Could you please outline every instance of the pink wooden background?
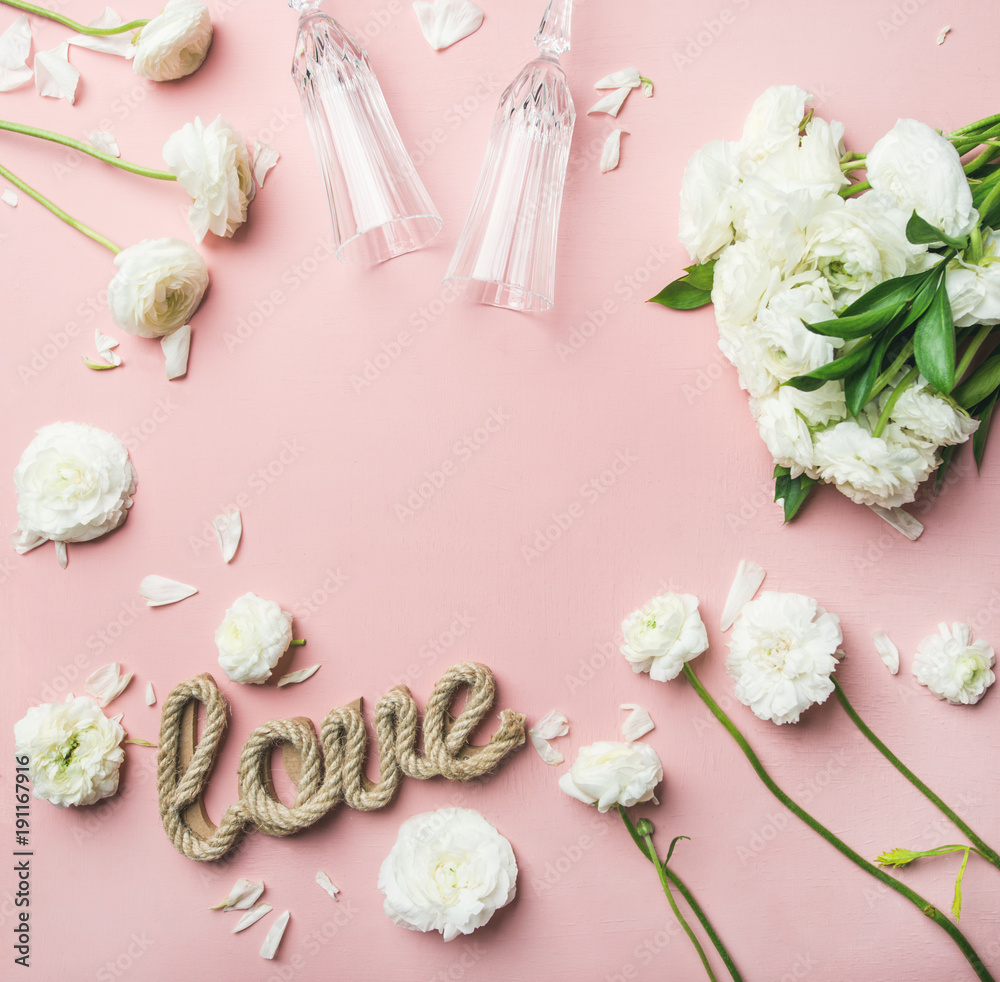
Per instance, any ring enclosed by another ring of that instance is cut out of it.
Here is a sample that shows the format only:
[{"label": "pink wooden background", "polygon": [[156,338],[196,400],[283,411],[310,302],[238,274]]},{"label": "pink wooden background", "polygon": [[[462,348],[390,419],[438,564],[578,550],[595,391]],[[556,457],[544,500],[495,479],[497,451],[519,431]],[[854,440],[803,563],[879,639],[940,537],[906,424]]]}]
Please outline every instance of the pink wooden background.
[{"label": "pink wooden background", "polygon": [[[798,83],[815,93],[819,113],[846,121],[850,146],[865,149],[901,115],[949,129],[996,111],[995,9],[966,0],[848,0],[835,6],[761,1],[578,3],[567,67],[579,112],[563,211],[555,312],[535,317],[454,302],[439,284],[474,187],[497,97],[529,55],[542,0],[483,0],[487,21],[476,35],[441,54],[428,48],[404,0],[343,0],[329,10],[363,36],[398,125],[446,225],[432,247],[367,271],[331,260],[320,180],[289,71],[296,17],[277,0],[210,0],[217,34],[206,67],[181,84],[139,81],[121,61],[75,48],[70,57],[83,73],[76,106],[38,98],[30,87],[1,97],[1,115],[82,136],[109,127],[128,158],[156,166],[165,137],[193,116],[222,114],[248,136],[273,143],[283,155],[235,240],[204,242],[213,285],[196,319],[189,377],[168,384],[157,345],[115,331],[104,304],[111,258],[23,197],[16,211],[0,205],[3,281],[0,470],[8,476],[36,428],[59,419],[91,422],[125,438],[140,476],[133,512],[120,533],[70,550],[70,568],[60,571],[50,546],[24,557],[0,551],[4,688],[1,728],[9,762],[12,724],[31,704],[61,696],[104,662],[118,659],[137,679],[114,705],[132,735],[156,741],[159,711],[143,705],[147,679],[163,700],[175,682],[217,668],[212,634],[230,601],[248,589],[283,602],[308,642],[293,665],[324,664],[312,681],[286,690],[225,685],[233,721],[208,799],[215,816],[234,796],[237,753],[248,730],[272,717],[311,716],[406,681],[421,703],[449,663],[477,658],[497,672],[501,702],[536,718],[555,706],[571,717],[572,734],[558,744],[569,760],[582,743],[617,737],[623,701],[648,706],[667,775],[660,806],[646,809],[661,844],[686,833],[675,860],[750,980],[967,979],[973,974],[945,935],[780,809],[683,681],[667,687],[631,673],[617,651],[622,616],[665,587],[698,593],[713,645],[700,667],[711,690],[729,696],[718,619],[737,561],[747,556],[767,567],[769,588],[807,592],[843,617],[848,655],[839,677],[870,724],[988,839],[999,839],[997,757],[1000,694],[969,710],[940,704],[908,675],[915,643],[941,620],[965,619],[998,645],[997,516],[1000,449],[993,447],[981,476],[963,455],[957,482],[923,516],[928,531],[915,545],[833,492],[821,494],[789,529],[770,500],[770,464],[730,370],[720,358],[709,310],[683,317],[645,303],[686,261],[675,239],[677,190],[686,157],[710,137],[737,137],[752,99],[770,83]],[[253,834],[229,865],[198,865],[177,854],[158,824],[153,751],[129,747],[120,796],[94,808],[64,811],[33,801],[33,979],[166,979],[549,980],[698,979],[701,971],[648,868],[613,815],[603,817],[558,792],[556,770],[526,748],[493,779],[470,787],[410,780],[384,813],[338,812],[308,833],[284,841]],[[927,849],[960,838],[865,742],[833,702],[780,730],[734,705],[735,716],[779,782],[867,857],[898,844]],[[382,912],[376,872],[404,818],[453,803],[478,809],[511,840],[520,865],[518,899],[481,932],[450,944],[395,927]],[[182,190],[123,174],[55,147],[3,135],[0,160],[118,243],[171,234],[189,239]],[[240,875],[267,881],[266,900],[293,917],[275,961],[257,957],[265,923],[234,937],[234,916],[207,911]],[[1000,878],[974,856],[966,877],[963,927],[995,972],[1000,970]],[[653,100],[632,94],[618,121],[586,115],[599,76],[634,63],[657,84]],[[152,571],[198,585],[198,596],[164,610],[142,608],[137,584]],[[246,531],[236,560],[226,567],[206,530],[213,515],[239,501]],[[943,858],[900,875],[947,910],[957,861]],[[120,338],[126,368],[98,375],[82,367],[96,325]],[[869,643],[872,629],[886,628],[902,649],[901,675],[890,677]],[[602,140],[615,124],[629,130],[617,173],[598,173]],[[0,533],[16,526],[11,477],[0,480]],[[68,32],[37,21],[35,51],[55,46]],[[10,872],[0,875],[0,926],[11,927]],[[337,906],[312,883],[320,868],[343,889]],[[8,764],[0,813],[10,831],[13,806]],[[60,9],[85,21],[98,6],[71,0]],[[156,3],[125,0],[124,16],[149,16]]]}]

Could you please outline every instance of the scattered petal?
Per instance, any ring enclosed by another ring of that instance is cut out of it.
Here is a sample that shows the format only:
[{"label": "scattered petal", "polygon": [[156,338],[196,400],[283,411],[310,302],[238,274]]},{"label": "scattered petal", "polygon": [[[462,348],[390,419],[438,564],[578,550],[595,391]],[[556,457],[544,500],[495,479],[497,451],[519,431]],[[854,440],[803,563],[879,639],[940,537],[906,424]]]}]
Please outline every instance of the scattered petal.
[{"label": "scattered petal", "polygon": [[[99,52],[120,56],[127,60],[133,57],[135,50],[133,38],[135,32],[127,31],[119,34],[100,36],[77,34],[70,37],[66,43]],[[117,27],[123,23],[122,18],[114,10],[106,7],[101,14],[87,24],[88,27],[101,28]]]},{"label": "scattered petal", "polygon": [[95,329],[95,344],[98,355],[112,365],[117,366],[121,364],[121,357],[112,350],[119,345],[119,342],[113,338],[102,334],[99,329]]},{"label": "scattered petal", "polygon": [[140,584],[140,594],[149,607],[165,605],[178,602],[191,596],[198,592],[197,588],[159,575],[152,574],[145,577]]},{"label": "scattered petal", "polygon": [[67,542],[60,540],[55,540],[55,549],[57,560],[61,568],[65,569],[68,564],[68,557]]},{"label": "scattered petal", "polygon": [[26,64],[31,44],[31,30],[26,14],[21,14],[0,37],[0,91],[9,91],[23,85],[31,79],[33,72]]},{"label": "scattered petal", "polygon": [[947,36],[952,30],[951,25],[945,25],[940,31],[935,42],[939,45],[943,44]]},{"label": "scattered petal", "polygon": [[145,701],[147,706],[153,706],[156,702],[156,696],[152,682],[147,682],[145,694]]},{"label": "scattered petal", "polygon": [[186,375],[190,347],[191,329],[189,324],[181,327],[161,338],[161,348],[165,356],[167,380],[172,380]]},{"label": "scattered petal", "polygon": [[277,685],[279,687],[302,682],[309,678],[318,671],[321,666],[320,664],[316,664],[311,667],[295,671],[282,676]]},{"label": "scattered petal", "polygon": [[632,711],[624,721],[621,728],[623,734],[629,742],[636,740],[656,727],[647,710],[636,704],[621,704],[619,709]]},{"label": "scattered petal", "polygon": [[84,683],[84,689],[86,694],[97,700],[102,707],[106,706],[123,692],[133,678],[132,673],[122,676],[119,663],[115,662],[104,665],[91,674]]},{"label": "scattered petal", "polygon": [[612,73],[594,84],[594,88],[598,90],[611,89],[616,89],[624,86],[630,88],[638,87],[641,83],[641,77],[638,68],[628,68]]},{"label": "scattered petal", "polygon": [[88,138],[88,142],[96,149],[117,158],[121,158],[121,153],[114,136],[109,132],[100,130],[90,132]]},{"label": "scattered petal", "polygon": [[260,950],[260,957],[271,960],[274,956],[280,943],[291,913],[286,910],[271,927]]},{"label": "scattered petal", "polygon": [[889,638],[887,634],[884,630],[875,630],[872,636],[876,649],[882,660],[893,675],[897,674],[899,670],[899,653],[897,647]]},{"label": "scattered petal", "polygon": [[334,885],[327,874],[322,871],[318,871],[315,878],[318,885],[330,895],[336,901],[339,892],[339,888]]},{"label": "scattered petal", "polygon": [[924,527],[920,521],[900,507],[888,509],[878,505],[869,505],[872,511],[911,541],[915,541],[924,532]]},{"label": "scattered petal", "polygon": [[653,95],[653,82],[649,79],[641,76],[640,82],[641,80],[642,93],[645,98],[651,98]]},{"label": "scattered petal", "polygon": [[280,155],[276,149],[268,145],[255,141],[252,159],[252,167],[254,183],[258,188],[264,186],[265,178],[270,169],[276,165]]},{"label": "scattered petal", "polygon": [[113,369],[120,366],[121,361],[119,357],[117,363],[110,363],[94,361],[84,354],[82,357],[86,366],[91,370],[102,371]]},{"label": "scattered petal", "polygon": [[479,29],[483,21],[483,11],[474,3],[469,0],[414,0],[412,6],[415,11],[423,33],[429,44],[436,50],[442,50],[470,35]]},{"label": "scattered petal", "polygon": [[80,75],[79,71],[68,62],[68,42],[64,41],[55,48],[44,52],[37,52],[34,59],[36,89],[41,96],[68,100],[70,104],[74,104],[76,91]]},{"label": "scattered petal", "polygon": [[620,156],[620,143],[622,134],[629,132],[619,129],[615,129],[608,137],[602,152],[600,163],[600,169],[602,173],[606,173],[617,168]]},{"label": "scattered petal", "polygon": [[237,933],[247,929],[272,910],[272,906],[266,903],[260,903],[248,910],[241,918],[235,927],[233,928],[232,933]]},{"label": "scattered petal", "polygon": [[208,909],[215,910],[219,909],[228,910],[243,910],[251,908],[260,896],[264,889],[264,881],[250,881],[240,877],[234,885],[226,899],[219,904]]},{"label": "scattered petal", "polygon": [[241,539],[242,529],[241,512],[237,509],[225,513],[214,518],[212,524],[218,539],[224,562],[229,563],[234,555]]},{"label": "scattered petal", "polygon": [[35,533],[18,530],[10,534],[9,539],[11,545],[19,555],[23,555],[50,540],[45,536]]},{"label": "scattered petal", "polygon": [[528,734],[529,739],[543,761],[553,767],[563,763],[564,759],[563,755],[549,744],[550,739],[566,735],[569,731],[569,724],[565,715],[553,709],[545,715],[535,726],[529,729]]},{"label": "scattered petal", "polygon": [[16,192],[9,188],[5,188],[0,196],[5,203],[12,207],[16,207],[18,203],[18,196]]},{"label": "scattered petal", "polygon": [[529,732],[529,740],[538,753],[543,762],[551,766],[557,766],[564,762],[564,756],[546,740],[535,734]]},{"label": "scattered petal", "polygon": [[740,562],[725,605],[719,628],[723,631],[728,631],[738,616],[743,607],[754,597],[764,580],[767,572],[753,561],[744,559]]},{"label": "scattered petal", "polygon": [[598,113],[604,113],[616,117],[631,89],[629,86],[624,86],[610,91],[604,96],[588,110],[587,115]]}]

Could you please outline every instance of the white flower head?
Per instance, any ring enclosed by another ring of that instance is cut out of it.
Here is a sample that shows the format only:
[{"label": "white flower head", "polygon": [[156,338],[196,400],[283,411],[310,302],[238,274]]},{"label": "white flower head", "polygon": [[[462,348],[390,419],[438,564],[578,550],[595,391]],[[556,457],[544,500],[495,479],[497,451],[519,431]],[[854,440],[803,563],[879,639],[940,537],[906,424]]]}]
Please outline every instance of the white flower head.
[{"label": "white flower head", "polygon": [[633,612],[623,621],[622,627],[625,643],[619,648],[636,673],[645,672],[656,681],[671,681],[681,672],[683,665],[707,649],[708,645],[707,633],[699,613],[697,596],[686,594],[667,593],[653,598],[641,608]]},{"label": "white flower head", "polygon": [[28,756],[33,795],[61,807],[92,804],[115,793],[118,787],[120,765],[125,756],[120,744],[125,734],[117,719],[108,719],[94,698],[68,695],[64,703],[49,703],[30,708],[22,719],[14,724],[15,754]]},{"label": "white flower head", "polygon": [[395,923],[415,931],[439,931],[446,942],[471,933],[488,922],[496,911],[513,901],[516,892],[517,864],[510,843],[484,817],[474,810],[453,807],[414,816],[400,826],[397,840],[380,868],[377,887],[384,896],[384,911]]},{"label": "white flower head", "polygon": [[917,682],[928,687],[934,695],[954,705],[973,705],[978,702],[995,679],[992,667],[996,661],[993,647],[981,639],[973,640],[972,629],[964,623],[956,622],[951,625],[940,623],[938,634],[930,635],[922,640],[914,657],[913,672]]},{"label": "white flower head", "polygon": [[210,280],[204,260],[194,248],[182,240],[169,238],[143,241],[121,251],[114,260],[118,270],[108,287],[108,302],[113,319],[125,331],[142,337],[161,338],[186,325],[201,302]]},{"label": "white flower head", "polygon": [[965,327],[977,324],[994,325],[1000,322],[1000,238],[993,230],[985,229],[982,235],[982,257],[977,265],[958,257],[949,264],[946,276],[946,285],[955,325],[959,327]]},{"label": "white flower head", "polygon": [[279,604],[248,592],[237,599],[227,611],[224,620],[215,631],[215,640],[219,653],[219,664],[231,680],[241,683],[262,684],[271,676],[271,672],[292,641],[292,614],[282,610]]},{"label": "white flower head", "polygon": [[736,681],[735,696],[759,717],[780,724],[797,722],[802,712],[812,705],[824,702],[834,689],[831,677],[837,663],[836,653],[843,639],[838,616],[824,611],[814,599],[794,593],[765,592],[745,605],[733,628],[726,668],[728,673]]},{"label": "white flower head", "polygon": [[164,145],[163,156],[169,170],[192,198],[187,219],[199,243],[208,231],[220,237],[231,237],[239,226],[246,221],[248,205],[255,195],[255,186],[250,155],[245,142],[237,130],[220,116],[206,126],[198,116],[170,136]]},{"label": "white flower head", "polygon": [[791,139],[781,142],[777,149],[762,159],[752,170],[753,176],[784,192],[802,190],[815,198],[834,193],[849,182],[840,167],[840,158],[844,151],[842,140],[844,132],[844,124],[812,118],[806,126],[801,139]]},{"label": "white flower head", "polygon": [[713,276],[712,300],[721,337],[725,339],[727,330],[746,326],[753,322],[763,307],[780,286],[782,278],[782,270],[773,264],[754,241],[738,241],[724,250],[716,263]]},{"label": "white flower head", "polygon": [[[891,416],[892,422],[917,440],[927,444],[932,447],[957,445],[966,442],[979,426],[979,422],[932,389],[926,379],[919,375],[915,383],[904,390],[894,405]],[[892,389],[900,380],[896,379],[890,383],[883,400],[887,400]]]},{"label": "white flower head", "polygon": [[167,81],[182,78],[196,71],[205,60],[212,40],[212,25],[208,8],[199,0],[169,0],[162,12],[141,29],[135,42],[133,69],[136,74],[154,81]]},{"label": "white flower head", "polygon": [[663,778],[662,764],[654,749],[646,744],[601,741],[581,748],[571,769],[560,777],[559,786],[562,791],[585,804],[595,804],[602,814],[618,804],[627,807],[653,800],[656,787]]},{"label": "white flower head", "polygon": [[751,173],[772,154],[789,145],[798,146],[800,127],[805,115],[805,105],[810,97],[808,92],[795,86],[771,86],[756,100],[746,120],[738,151],[741,174],[745,176]]},{"label": "white flower head", "polygon": [[64,544],[92,540],[116,528],[126,520],[136,486],[137,476],[124,445],[117,437],[103,430],[85,424],[58,422],[41,428],[22,454],[14,473],[14,483],[18,498],[18,530],[10,539],[18,552],[25,552],[49,540]]},{"label": "white flower head", "polygon": [[694,262],[703,263],[713,258],[734,240],[733,205],[737,193],[739,177],[736,164],[735,143],[715,139],[696,151],[688,161],[681,182],[678,238]]}]

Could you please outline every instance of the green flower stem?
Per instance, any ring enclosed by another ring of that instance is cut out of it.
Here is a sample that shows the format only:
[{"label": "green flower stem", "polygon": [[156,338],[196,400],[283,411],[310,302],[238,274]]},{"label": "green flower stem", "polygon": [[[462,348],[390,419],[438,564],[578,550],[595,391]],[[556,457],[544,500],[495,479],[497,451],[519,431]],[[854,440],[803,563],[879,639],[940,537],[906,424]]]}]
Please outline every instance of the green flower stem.
[{"label": "green flower stem", "polygon": [[893,409],[905,390],[917,377],[919,373],[918,367],[914,366],[904,376],[894,388],[881,413],[872,434],[875,437],[880,437],[884,431]]},{"label": "green flower stem", "polygon": [[65,222],[76,229],[112,251],[115,255],[122,251],[106,238],[87,226],[73,218],[47,198],[18,178],[6,168],[0,165],[0,175],[12,184],[37,201]]},{"label": "green flower stem", "polygon": [[4,4],[60,23],[80,33],[92,36],[109,36],[140,29],[149,23],[149,19],[143,19],[137,20],[111,28],[95,28],[80,24],[52,10],[29,3],[24,0],[0,0]]},{"label": "green flower stem", "polygon": [[[687,886],[683,882],[667,865],[664,872],[669,881],[677,888],[701,924],[710,940],[724,963],[734,982],[744,982],[731,956],[702,909]],[[643,839],[638,833],[625,808],[618,804],[618,811],[630,835],[643,855],[652,863],[653,858]]]},{"label": "green flower stem", "polygon": [[946,134],[946,138],[950,140],[957,137],[969,134],[975,134],[982,130],[991,128],[1000,123],[1000,114],[995,114],[972,123]]},{"label": "green flower stem", "polygon": [[869,181],[864,181],[840,189],[839,195],[846,198],[870,189],[871,185]]},{"label": "green flower stem", "polygon": [[990,145],[968,163],[964,165],[964,172],[968,175],[972,174],[983,165],[988,163],[1000,154],[1000,150],[995,146]]},{"label": "green flower stem", "polygon": [[984,216],[990,209],[1000,196],[1000,181],[996,181],[989,193],[980,205],[979,213]]},{"label": "green flower stem", "polygon": [[780,802],[854,864],[907,899],[948,934],[966,958],[981,982],[996,982],[959,928],[935,907],[909,887],[867,861],[790,798],[772,779],[740,731],[702,685],[690,664],[686,662],[683,672],[704,703],[735,740],[756,773],[768,789]]},{"label": "green flower stem", "polygon": [[916,788],[958,828],[964,833],[980,855],[994,866],[1000,869],[1000,855],[990,847],[934,792],[909,769],[879,738],[865,723],[853,707],[839,683],[834,679],[835,693],[840,703],[852,721],[875,748]]},{"label": "green flower stem", "polygon": [[289,646],[302,646],[306,644],[306,639],[293,639],[289,644]]},{"label": "green flower stem", "polygon": [[83,142],[61,134],[27,125],[0,120],[0,129],[58,143],[75,149],[124,170],[144,176],[165,181],[176,181],[176,175],[169,172],[143,167],[105,153]]},{"label": "green flower stem", "polygon": [[877,378],[869,400],[876,398],[902,367],[912,354],[914,349],[914,343],[912,339],[905,344],[896,358],[889,367]]},{"label": "green flower stem", "polygon": [[993,325],[981,325],[979,329],[965,350],[961,360],[957,366],[955,376],[956,384],[960,382],[965,374],[968,370],[974,357],[993,329]]}]

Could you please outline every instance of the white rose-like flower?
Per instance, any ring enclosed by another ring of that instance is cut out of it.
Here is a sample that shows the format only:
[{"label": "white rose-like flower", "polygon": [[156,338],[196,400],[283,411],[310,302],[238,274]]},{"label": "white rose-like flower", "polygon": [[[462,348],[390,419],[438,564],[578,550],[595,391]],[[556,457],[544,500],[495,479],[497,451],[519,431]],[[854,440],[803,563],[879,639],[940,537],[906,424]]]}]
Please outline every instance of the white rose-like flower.
[{"label": "white rose-like flower", "polygon": [[170,238],[143,241],[121,251],[114,260],[118,270],[108,287],[108,300],[111,313],[117,325],[129,333],[148,338],[161,338],[186,325],[201,302],[210,280],[204,260],[194,248],[182,240]]},{"label": "white rose-like flower", "polygon": [[734,238],[732,206],[737,192],[738,176],[735,157],[735,143],[715,139],[695,152],[687,163],[681,183],[678,238],[694,262],[702,263],[714,258],[719,251],[731,243]]},{"label": "white rose-like flower", "polygon": [[681,672],[684,663],[691,660],[708,648],[707,633],[699,613],[697,596],[686,594],[667,593],[653,598],[641,608],[631,613],[623,622],[622,626],[625,642],[619,649],[631,665],[635,673],[647,672],[655,681],[668,681],[674,679]]},{"label": "white rose-like flower", "polygon": [[118,787],[120,765],[125,756],[120,744],[125,735],[119,723],[120,717],[109,719],[93,698],[68,695],[64,703],[49,703],[27,709],[26,715],[14,724],[15,754],[28,756],[33,795],[61,807],[92,804],[115,793]]},{"label": "white rose-like flower", "polygon": [[743,176],[753,173],[758,166],[772,154],[789,145],[799,146],[799,129],[805,114],[805,103],[810,97],[808,92],[795,86],[771,86],[756,100],[746,120],[738,151],[740,171]]},{"label": "white rose-like flower", "polygon": [[842,123],[813,119],[806,125],[802,140],[787,140],[774,152],[768,155],[753,170],[753,176],[784,192],[802,190],[817,198],[835,192],[850,182],[840,168],[840,158],[844,152],[843,143],[844,127]]},{"label": "white rose-like flower", "polygon": [[866,159],[867,177],[873,189],[887,193],[895,199],[908,218],[915,210],[920,217],[952,237],[966,236],[978,222],[978,213],[973,206],[971,191],[958,154],[954,146],[930,126],[912,119],[899,119],[894,127],[873,146]]},{"label": "white rose-like flower", "polygon": [[199,243],[208,231],[220,237],[231,237],[239,226],[246,221],[248,204],[254,197],[255,189],[250,156],[244,141],[236,129],[220,115],[207,127],[198,116],[170,136],[163,147],[163,156],[169,170],[192,198],[187,219]]},{"label": "white rose-like flower", "polygon": [[982,235],[982,255],[979,264],[972,264],[958,257],[949,264],[946,275],[946,285],[954,322],[957,327],[965,327],[977,324],[994,325],[1000,322],[1000,240],[994,231],[986,229]]},{"label": "white rose-like flower", "polygon": [[219,653],[219,663],[229,678],[238,683],[262,684],[271,676],[271,672],[292,641],[292,614],[282,610],[279,604],[248,592],[237,599],[227,611],[224,619],[215,632],[215,640]]},{"label": "white rose-like flower", "polygon": [[618,804],[627,807],[653,800],[656,787],[663,778],[662,764],[654,749],[646,744],[601,741],[581,748],[571,769],[560,777],[559,786],[562,791],[585,804],[595,804],[602,814]]},{"label": "white rose-like flower", "polygon": [[162,12],[141,29],[135,42],[133,69],[136,74],[154,81],[170,81],[189,75],[198,69],[206,58],[212,39],[212,25],[208,8],[199,0],[169,0]]},{"label": "white rose-like flower", "polygon": [[778,288],[781,281],[781,270],[771,264],[756,243],[748,241],[738,241],[724,250],[714,266],[712,296],[716,318],[721,337],[725,339],[727,329],[738,328],[752,323],[760,310]]},{"label": "white rose-like flower", "polygon": [[744,606],[734,625],[729,645],[730,651],[726,666],[728,674],[736,681],[735,696],[760,718],[780,724],[797,722],[802,712],[812,705],[824,702],[834,689],[831,676],[837,665],[836,653],[842,639],[839,617],[820,608],[814,599],[794,593],[765,592]]},{"label": "white rose-like flower", "polygon": [[[41,428],[23,452],[13,476],[18,499],[18,529],[11,537],[11,543],[19,553],[24,553],[51,539],[59,544],[92,540],[116,528],[126,520],[136,486],[137,476],[124,445],[116,436],[87,424],[59,422]],[[66,553],[60,551],[60,560],[62,564]]]},{"label": "white rose-like flower", "polygon": [[[906,431],[916,439],[934,447],[958,445],[966,442],[979,426],[979,421],[971,418],[967,413],[953,405],[951,401],[932,390],[924,376],[919,376],[915,383],[903,391],[892,409],[891,422]],[[890,383],[881,401],[884,406],[899,378]]]},{"label": "white rose-like flower", "polygon": [[776,463],[789,468],[793,478],[807,472],[811,477],[815,469],[815,456],[813,448],[813,430],[834,420],[843,419],[847,414],[843,383],[836,381],[827,383],[816,390],[809,392],[785,386],[759,399],[751,399],[751,410],[757,423],[760,435]]},{"label": "white rose-like flower", "polygon": [[416,931],[439,931],[446,942],[471,933],[488,922],[496,911],[513,901],[516,892],[517,864],[510,843],[484,817],[474,810],[453,807],[414,816],[400,826],[397,840],[380,868],[377,887],[384,896],[384,911],[395,923]]},{"label": "white rose-like flower", "polygon": [[978,702],[996,678],[992,670],[995,660],[994,649],[982,639],[973,640],[972,629],[964,623],[956,622],[950,626],[944,622],[939,625],[939,633],[927,637],[922,640],[914,657],[913,672],[917,682],[928,687],[938,699],[943,699],[954,705],[972,705]]}]

